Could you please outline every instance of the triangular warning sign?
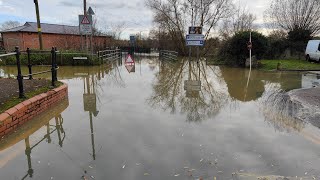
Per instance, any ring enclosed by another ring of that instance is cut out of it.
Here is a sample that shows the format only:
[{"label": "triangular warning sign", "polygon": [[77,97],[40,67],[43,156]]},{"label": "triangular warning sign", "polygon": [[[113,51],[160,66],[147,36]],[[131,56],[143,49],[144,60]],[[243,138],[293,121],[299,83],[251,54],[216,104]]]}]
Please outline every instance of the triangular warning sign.
[{"label": "triangular warning sign", "polygon": [[86,17],[88,16],[84,16],[81,22],[81,24],[90,24],[90,22],[88,18]]},{"label": "triangular warning sign", "polygon": [[134,64],[135,63],[133,57],[132,59],[131,55],[128,55],[127,59],[125,60],[125,64]]}]

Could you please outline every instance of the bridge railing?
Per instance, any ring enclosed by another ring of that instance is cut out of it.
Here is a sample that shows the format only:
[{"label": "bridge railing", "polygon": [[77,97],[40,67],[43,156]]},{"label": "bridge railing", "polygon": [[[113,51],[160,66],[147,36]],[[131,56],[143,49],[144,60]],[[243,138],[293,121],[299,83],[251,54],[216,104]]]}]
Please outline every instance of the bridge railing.
[{"label": "bridge railing", "polygon": [[106,60],[115,60],[120,58],[122,54],[120,49],[115,49],[113,50],[108,50],[98,51],[98,56],[99,60],[105,61]]},{"label": "bridge railing", "polygon": [[159,53],[159,57],[165,59],[173,60],[177,60],[178,56],[178,52],[174,51],[164,50],[160,50]]},{"label": "bridge railing", "polygon": [[51,63],[52,61],[51,69],[49,70],[33,73],[32,72],[32,66],[30,56],[31,53],[28,47],[27,51],[28,57],[28,62],[29,74],[23,75],[21,69],[21,62],[20,58],[21,52],[19,49],[19,47],[16,47],[14,52],[5,54],[0,54],[0,58],[1,57],[15,56],[16,58],[18,74],[17,77],[19,88],[19,98],[25,98],[24,92],[23,81],[24,77],[26,77],[30,79],[30,80],[33,79],[33,76],[42,74],[49,73],[51,72],[52,76],[52,81],[51,85],[54,87],[57,80],[57,71],[59,68],[57,65],[57,48],[54,47],[53,46],[51,51],[45,51],[51,53]]}]

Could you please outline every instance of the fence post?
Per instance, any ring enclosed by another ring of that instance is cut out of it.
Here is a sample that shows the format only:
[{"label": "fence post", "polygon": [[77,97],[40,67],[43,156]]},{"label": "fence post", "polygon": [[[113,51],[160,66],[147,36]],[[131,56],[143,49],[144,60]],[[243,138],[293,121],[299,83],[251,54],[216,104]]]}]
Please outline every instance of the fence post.
[{"label": "fence post", "polygon": [[52,84],[51,84],[54,88],[55,86],[55,63],[54,65],[55,57],[55,51],[54,47],[52,47],[51,54],[51,62],[52,66],[51,70],[52,74]]},{"label": "fence post", "polygon": [[29,80],[32,80],[33,79],[32,74],[32,67],[31,61],[30,57],[31,59],[30,55],[31,57],[30,53],[31,53],[29,48],[27,48],[27,56],[28,62],[29,76]]},{"label": "fence post", "polygon": [[55,54],[54,52],[55,56],[54,60],[55,66],[55,81],[59,80],[57,78],[57,67],[58,69],[57,62],[57,47],[55,47]]},{"label": "fence post", "polygon": [[20,47],[15,47],[16,56],[17,64],[18,74],[17,78],[19,87],[19,98],[25,98],[23,84],[23,77],[21,72],[21,68],[20,55],[21,54],[19,48]]}]

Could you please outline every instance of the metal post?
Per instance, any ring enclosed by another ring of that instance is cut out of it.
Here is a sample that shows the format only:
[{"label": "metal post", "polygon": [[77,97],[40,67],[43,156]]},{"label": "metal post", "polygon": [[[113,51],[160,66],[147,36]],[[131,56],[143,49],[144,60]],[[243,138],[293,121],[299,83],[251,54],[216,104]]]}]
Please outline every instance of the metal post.
[{"label": "metal post", "polygon": [[32,74],[32,68],[30,56],[30,50],[31,49],[27,48],[27,56],[28,62],[29,76],[29,80],[32,80],[33,79]]},{"label": "metal post", "polygon": [[57,81],[57,67],[58,69],[57,62],[57,47],[55,47],[55,49],[54,56],[55,54],[54,58],[55,72],[55,81]]},{"label": "metal post", "polygon": [[55,66],[54,62],[55,56],[54,58],[55,54],[55,50],[53,46],[51,52],[51,60],[52,66],[51,70],[52,74],[52,84],[51,84],[54,88],[55,86]]},{"label": "metal post", "polygon": [[[249,51],[250,57],[250,72],[252,68],[252,47],[251,47]],[[250,30],[250,41],[249,41],[252,46],[252,32]]]},{"label": "metal post", "polygon": [[20,55],[21,54],[19,48],[20,47],[15,47],[16,56],[17,64],[18,74],[17,78],[19,87],[19,98],[25,98],[23,84],[23,77],[21,72],[21,68]]},{"label": "metal post", "polygon": [[41,27],[40,18],[39,9],[38,0],[34,0],[36,12],[37,21],[38,31],[39,40],[40,50],[43,50],[42,36]]}]

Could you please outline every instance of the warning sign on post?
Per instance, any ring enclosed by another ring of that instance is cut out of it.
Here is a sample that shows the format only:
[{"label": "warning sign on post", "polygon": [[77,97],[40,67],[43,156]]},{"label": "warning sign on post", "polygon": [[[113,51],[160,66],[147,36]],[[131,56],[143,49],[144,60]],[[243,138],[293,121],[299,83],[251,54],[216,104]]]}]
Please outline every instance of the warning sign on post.
[{"label": "warning sign on post", "polygon": [[128,55],[128,56],[125,61],[125,65],[134,65],[135,64],[134,59],[130,56],[132,55]]},{"label": "warning sign on post", "polygon": [[86,15],[79,15],[79,25],[80,33],[83,35],[91,35],[92,33],[92,16],[90,15],[84,16]]}]

